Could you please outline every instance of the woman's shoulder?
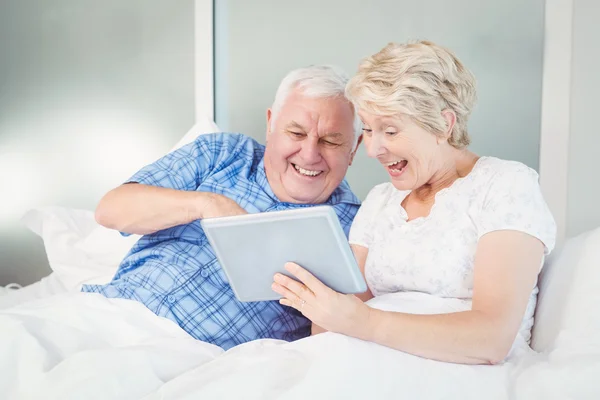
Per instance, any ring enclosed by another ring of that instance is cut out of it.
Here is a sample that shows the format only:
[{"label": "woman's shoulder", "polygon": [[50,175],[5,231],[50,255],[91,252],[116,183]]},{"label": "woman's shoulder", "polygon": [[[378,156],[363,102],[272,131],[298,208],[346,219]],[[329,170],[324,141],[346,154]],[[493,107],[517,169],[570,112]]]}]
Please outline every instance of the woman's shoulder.
[{"label": "woman's shoulder", "polygon": [[472,208],[474,212],[472,217],[476,224],[479,237],[491,231],[498,230],[516,230],[527,233],[541,240],[546,247],[546,255],[552,250],[555,244],[556,226],[553,216],[544,198],[539,182],[539,175],[535,170],[520,162],[489,157],[480,164],[481,170],[485,172],[479,180],[482,185],[473,197]]},{"label": "woman's shoulder", "polygon": [[484,156],[479,159],[477,163],[477,178],[473,181],[488,186],[494,182],[502,183],[503,182],[509,183],[515,180],[526,181],[536,185],[539,179],[539,175],[536,170],[519,161],[503,159],[490,156]]},{"label": "woman's shoulder", "polygon": [[368,203],[384,205],[394,196],[403,193],[395,188],[391,182],[386,182],[374,186],[368,193],[363,203],[363,204]]},{"label": "woman's shoulder", "polygon": [[374,224],[377,220],[382,211],[386,209],[386,207],[394,196],[394,194],[398,192],[391,183],[387,182],[375,186],[369,191],[353,221],[352,227],[350,232],[349,239],[350,243],[362,246],[368,249],[373,241],[373,236],[375,232]]},{"label": "woman's shoulder", "polygon": [[362,219],[373,219],[377,217],[377,215],[389,205],[395,202],[399,204],[398,198],[397,196],[402,193],[395,188],[391,182],[385,182],[387,183],[382,183],[375,186],[370,190],[361,205],[359,212],[359,217]]}]

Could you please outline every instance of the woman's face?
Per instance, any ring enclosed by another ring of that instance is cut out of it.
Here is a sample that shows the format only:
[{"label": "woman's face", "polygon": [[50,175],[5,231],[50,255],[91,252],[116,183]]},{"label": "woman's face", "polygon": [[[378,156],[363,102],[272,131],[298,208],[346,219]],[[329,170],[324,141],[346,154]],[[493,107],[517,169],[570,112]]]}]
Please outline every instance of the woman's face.
[{"label": "woman's face", "polygon": [[368,156],[377,159],[387,171],[395,188],[399,190],[413,190],[429,182],[434,174],[439,168],[441,142],[437,136],[419,126],[410,118],[405,116],[385,117],[359,111],[364,127],[364,141]]}]

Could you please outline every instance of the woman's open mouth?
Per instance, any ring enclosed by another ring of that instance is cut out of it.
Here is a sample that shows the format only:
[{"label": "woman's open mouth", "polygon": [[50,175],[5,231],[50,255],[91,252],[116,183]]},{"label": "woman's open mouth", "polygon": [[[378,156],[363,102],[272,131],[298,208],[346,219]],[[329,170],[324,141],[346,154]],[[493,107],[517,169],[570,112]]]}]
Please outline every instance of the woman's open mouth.
[{"label": "woman's open mouth", "polygon": [[385,164],[385,166],[389,174],[393,177],[397,177],[401,175],[406,169],[408,162],[407,160],[398,160],[400,161],[396,161]]}]

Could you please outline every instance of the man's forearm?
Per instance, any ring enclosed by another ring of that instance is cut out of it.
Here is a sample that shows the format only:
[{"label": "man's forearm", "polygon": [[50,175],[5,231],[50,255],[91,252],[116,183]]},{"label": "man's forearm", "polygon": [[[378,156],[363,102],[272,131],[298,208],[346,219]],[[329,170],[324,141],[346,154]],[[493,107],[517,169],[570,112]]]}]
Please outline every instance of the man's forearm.
[{"label": "man's forearm", "polygon": [[192,221],[202,218],[202,211],[207,203],[211,201],[212,193],[176,190],[134,183],[120,186],[107,193],[100,202],[96,210],[96,219],[98,223],[106,227],[133,234],[147,234],[179,225],[186,224]]}]

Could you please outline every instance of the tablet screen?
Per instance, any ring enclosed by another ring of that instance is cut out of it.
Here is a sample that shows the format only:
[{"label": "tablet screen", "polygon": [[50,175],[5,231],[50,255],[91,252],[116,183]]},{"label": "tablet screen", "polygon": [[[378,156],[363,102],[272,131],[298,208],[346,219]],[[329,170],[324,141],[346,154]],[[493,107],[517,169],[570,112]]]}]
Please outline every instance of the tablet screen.
[{"label": "tablet screen", "polygon": [[201,223],[215,254],[226,274],[238,300],[243,301],[254,301],[277,300],[282,297],[270,288],[275,274],[279,272],[289,276],[283,265],[287,262],[295,262],[309,271],[329,287],[341,293],[364,293],[367,287],[333,207],[327,206],[318,206],[298,209],[201,220]]}]

